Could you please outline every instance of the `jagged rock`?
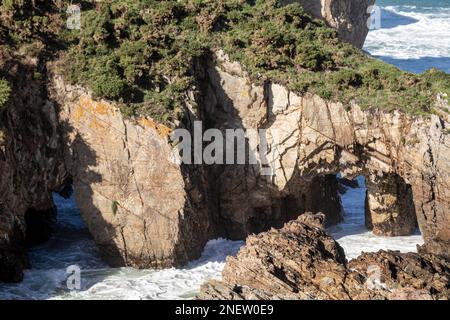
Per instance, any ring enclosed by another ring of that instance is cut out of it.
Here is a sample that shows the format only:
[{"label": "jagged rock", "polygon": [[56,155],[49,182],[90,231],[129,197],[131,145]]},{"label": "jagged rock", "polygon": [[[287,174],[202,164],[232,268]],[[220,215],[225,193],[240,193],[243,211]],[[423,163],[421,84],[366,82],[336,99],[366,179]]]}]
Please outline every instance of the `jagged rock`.
[{"label": "jagged rock", "polygon": [[376,253],[364,253],[357,258],[350,261],[348,265],[349,268],[358,272],[368,278],[368,270],[377,273],[376,275],[382,285],[390,289],[391,292],[386,297],[390,299],[427,299],[431,298],[448,300],[450,296],[450,262],[435,255],[410,253],[402,253],[390,251],[380,251]]},{"label": "jagged rock", "polygon": [[286,4],[298,2],[304,7],[305,11],[317,18],[323,19],[331,27],[335,28],[338,32],[338,36],[343,40],[352,44],[357,47],[362,48],[368,32],[370,24],[369,21],[371,9],[375,2],[375,0],[282,0],[282,3]]},{"label": "jagged rock", "polygon": [[[302,215],[296,220],[287,224],[280,230],[273,229],[262,234],[249,236],[246,241],[246,245],[241,249],[236,257],[228,257],[223,274],[223,280],[225,284],[216,285],[212,283],[202,287],[199,297],[203,299],[210,298],[225,298],[224,293],[230,297],[239,296],[245,299],[261,296],[270,297],[275,296],[281,299],[308,299],[325,299],[332,297],[345,299],[349,297],[341,285],[345,278],[345,265],[346,261],[344,252],[340,245],[325,233],[323,226],[325,216],[321,214],[317,215],[307,213]],[[207,296],[207,292],[216,292],[217,296]],[[332,287],[330,283],[337,283]],[[251,288],[246,290],[241,288]]]},{"label": "jagged rock", "polygon": [[202,285],[198,299],[256,300],[263,299],[330,299],[334,300],[385,299],[448,299],[450,294],[450,262],[433,255],[405,254],[389,251],[381,251],[377,253],[367,253],[347,263],[343,250],[323,229],[324,215],[307,213],[287,224],[281,229],[250,236],[236,257],[228,257],[223,273],[223,281],[210,281]]},{"label": "jagged rock", "polygon": [[51,222],[54,218],[53,205],[51,191],[58,191],[66,178],[55,107],[53,102],[47,99],[45,90],[41,84],[33,79],[37,66],[37,59],[33,59],[16,56],[4,48],[0,48],[0,70],[11,79],[13,93],[8,103],[0,112],[0,270],[0,281],[20,281],[23,275],[21,271],[29,266],[26,247],[42,242],[49,238],[51,231]]},{"label": "jagged rock", "polygon": [[171,129],[148,118],[143,118],[131,120],[124,117],[117,106],[106,101],[95,101],[84,88],[65,84],[61,77],[55,76],[52,91],[56,100],[60,101],[61,107],[59,117],[65,135],[64,139],[65,161],[67,169],[73,179],[76,200],[82,216],[102,253],[104,260],[113,266],[131,266],[139,268],[159,268],[181,265],[200,256],[204,246],[214,233],[213,221],[207,210],[210,203],[207,192],[203,190],[207,184],[200,167],[180,165],[169,141]]},{"label": "jagged rock", "polygon": [[[353,178],[359,175],[366,176],[368,189],[367,202],[367,221],[376,234],[390,236],[411,234],[418,224],[426,241],[441,239],[449,231],[450,183],[450,136],[447,131],[450,124],[438,116],[414,117],[398,111],[364,110],[354,103],[347,111],[342,104],[327,101],[317,96],[309,94],[301,96],[277,84],[254,85],[243,69],[221,52],[217,52],[214,64],[210,63],[205,73],[205,97],[202,110],[211,125],[222,130],[235,128],[250,129],[265,129],[267,133],[268,155],[271,177],[263,176],[259,166],[249,166],[245,168],[227,167],[217,175],[221,185],[221,217],[233,221],[247,221],[254,216],[275,216],[283,206],[288,208],[286,216],[316,209],[307,207],[308,198],[312,193],[315,178],[342,173],[344,178]],[[324,213],[331,217],[339,217],[335,209]],[[249,148],[255,150],[260,146],[249,143]]]}]

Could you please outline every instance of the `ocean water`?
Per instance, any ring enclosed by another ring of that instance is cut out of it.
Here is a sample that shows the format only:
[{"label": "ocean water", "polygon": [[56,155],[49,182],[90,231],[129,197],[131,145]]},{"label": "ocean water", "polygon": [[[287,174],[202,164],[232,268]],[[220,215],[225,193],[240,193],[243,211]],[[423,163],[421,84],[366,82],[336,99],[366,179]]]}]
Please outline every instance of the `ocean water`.
[{"label": "ocean water", "polygon": [[[180,269],[173,268],[162,270],[138,270],[131,268],[110,268],[101,261],[99,252],[80,215],[73,198],[66,200],[54,194],[54,201],[58,208],[58,220],[57,231],[48,242],[29,251],[32,269],[25,271],[23,282],[16,284],[0,284],[0,299],[34,299],[77,299],[131,299],[135,300],[154,299],[192,299],[197,294],[202,283],[210,279],[220,279],[227,256],[236,254],[245,242],[217,239],[208,242],[200,259],[192,262]],[[404,252],[416,251],[416,245],[424,243],[419,233],[413,236],[392,238],[374,236],[364,225],[364,207],[365,191],[364,178],[358,178],[359,188],[350,189],[341,197],[345,213],[344,222],[327,230],[344,248],[348,259],[356,258],[361,252],[373,252],[383,249],[398,250]],[[77,265],[81,271],[81,288],[77,290],[69,290],[67,284],[67,267]]]},{"label": "ocean water", "polygon": [[328,231],[334,238],[344,249],[348,260],[355,258],[363,252],[376,252],[380,250],[397,250],[403,252],[416,252],[418,244],[423,244],[423,239],[418,229],[415,235],[398,237],[384,237],[376,236],[365,227],[365,199],[366,189],[364,176],[357,179],[359,187],[353,189],[349,188],[345,194],[341,196],[342,204],[344,208],[344,222],[328,229]]},{"label": "ocean water", "polygon": [[[65,200],[56,195],[54,199],[59,211],[57,232],[50,241],[29,251],[32,269],[25,272],[24,281],[18,284],[0,284],[0,299],[190,299],[195,296],[203,282],[211,278],[219,279],[225,263],[226,256],[236,254],[244,242],[219,239],[210,241],[206,246],[201,258],[180,269],[152,270],[137,270],[129,268],[110,268],[102,262],[95,244],[87,230],[72,199]],[[371,54],[410,72],[422,72],[429,68],[435,67],[450,73],[450,0],[378,0],[377,4],[381,6],[381,29],[370,31],[364,49]],[[364,227],[364,179],[359,178],[360,188],[350,189],[341,197],[346,212],[344,222],[328,230],[343,247],[349,259],[356,257],[363,251],[371,252],[383,249],[399,250],[403,252],[416,251],[416,245],[423,243],[420,233],[406,237],[388,238],[375,236]],[[77,264],[81,270],[81,290],[69,291],[66,282],[66,267]]]},{"label": "ocean water", "polygon": [[410,72],[419,73],[433,67],[443,70],[450,73],[450,0],[377,0],[377,4],[380,8],[381,28],[370,31],[365,44],[364,49],[374,56]]},{"label": "ocean water", "polygon": [[[58,220],[57,231],[48,242],[29,251],[32,269],[25,271],[23,282],[16,284],[0,284],[0,299],[131,299],[135,300],[146,299],[191,299],[197,294],[201,284],[209,279],[219,279],[227,256],[236,254],[244,242],[219,239],[208,242],[200,259],[192,262],[180,269],[173,268],[164,270],[138,270],[131,268],[111,268],[102,262],[94,241],[87,230],[73,199],[66,200],[55,194],[54,201],[58,208]],[[77,265],[81,271],[81,290],[68,290],[67,281],[67,267]]]}]

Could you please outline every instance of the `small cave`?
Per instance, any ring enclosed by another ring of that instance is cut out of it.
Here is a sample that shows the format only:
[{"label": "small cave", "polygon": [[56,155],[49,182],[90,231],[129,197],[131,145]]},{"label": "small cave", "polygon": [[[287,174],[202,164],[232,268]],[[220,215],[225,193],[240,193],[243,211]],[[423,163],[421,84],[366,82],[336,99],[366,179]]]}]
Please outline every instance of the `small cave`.
[{"label": "small cave", "polygon": [[87,267],[104,266],[96,245],[81,215],[76,203],[72,184],[65,184],[63,189],[53,193],[49,202],[52,206],[48,209],[44,210],[29,209],[26,213],[25,217],[26,227],[26,242],[31,266],[32,270],[64,269],[72,265],[77,265]]},{"label": "small cave", "polygon": [[26,230],[25,243],[28,248],[44,243],[49,240],[51,236],[54,232],[56,227],[57,213],[55,206],[51,205],[48,209],[40,209],[40,210],[32,208],[28,209],[25,213],[25,220]]}]

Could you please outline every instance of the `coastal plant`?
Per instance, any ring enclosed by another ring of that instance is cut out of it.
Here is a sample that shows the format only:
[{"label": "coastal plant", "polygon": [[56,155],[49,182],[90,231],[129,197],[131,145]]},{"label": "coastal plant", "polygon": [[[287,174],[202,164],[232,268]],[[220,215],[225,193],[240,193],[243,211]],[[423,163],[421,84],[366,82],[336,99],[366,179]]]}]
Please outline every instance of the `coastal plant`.
[{"label": "coastal plant", "polygon": [[11,93],[11,89],[9,84],[7,80],[0,78],[0,110],[5,106],[9,99]]},{"label": "coastal plant", "polygon": [[[19,3],[9,0],[0,2],[4,11],[0,25],[0,38],[10,46],[23,47],[35,43],[45,43],[47,48],[57,46],[65,58],[64,71],[69,82],[86,86],[96,98],[103,98],[118,102],[123,113],[128,116],[146,115],[170,125],[175,123],[181,116],[187,91],[196,91],[201,87],[197,66],[201,62],[212,58],[212,53],[222,48],[233,60],[241,63],[254,84],[276,82],[300,94],[314,93],[328,100],[338,101],[348,106],[354,102],[364,108],[399,109],[411,114],[430,114],[437,94],[441,92],[450,97],[450,76],[442,71],[431,70],[420,75],[409,73],[369,56],[365,52],[339,40],[336,32],[323,22],[308,15],[297,2],[283,7],[278,0],[105,0],[100,2],[78,1],[82,14],[81,29],[68,30],[64,26],[64,8],[70,1],[23,0]],[[47,52],[38,46],[40,52]],[[57,1],[60,7],[54,7]]]}]

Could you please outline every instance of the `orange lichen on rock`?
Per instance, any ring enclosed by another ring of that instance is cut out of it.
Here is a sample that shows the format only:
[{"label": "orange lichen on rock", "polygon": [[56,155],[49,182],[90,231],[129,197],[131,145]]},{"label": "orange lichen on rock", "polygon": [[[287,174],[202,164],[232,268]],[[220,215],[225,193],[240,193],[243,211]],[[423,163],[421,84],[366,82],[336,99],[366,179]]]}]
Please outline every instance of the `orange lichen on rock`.
[{"label": "orange lichen on rock", "polygon": [[172,130],[168,127],[162,124],[155,122],[152,118],[143,117],[138,120],[138,124],[145,128],[152,128],[156,130],[161,137],[166,138],[171,134]]}]

